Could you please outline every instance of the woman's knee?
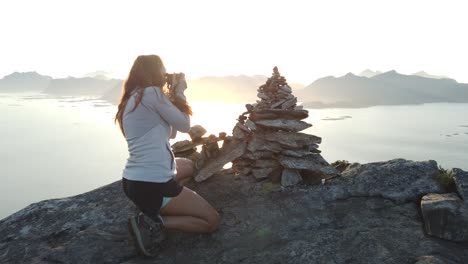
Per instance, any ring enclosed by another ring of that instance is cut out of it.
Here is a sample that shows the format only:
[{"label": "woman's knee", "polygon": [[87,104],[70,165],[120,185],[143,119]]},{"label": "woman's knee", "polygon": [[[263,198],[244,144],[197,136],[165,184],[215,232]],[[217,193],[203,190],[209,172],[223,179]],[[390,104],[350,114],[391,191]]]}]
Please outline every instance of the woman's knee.
[{"label": "woman's knee", "polygon": [[211,233],[217,230],[221,222],[221,218],[219,214],[214,210],[214,211],[207,220],[208,223],[210,227],[209,228],[208,232]]},{"label": "woman's knee", "polygon": [[192,176],[194,173],[194,165],[193,161],[190,160],[185,158],[177,158],[176,161],[176,165],[179,177],[184,178],[190,176]]}]

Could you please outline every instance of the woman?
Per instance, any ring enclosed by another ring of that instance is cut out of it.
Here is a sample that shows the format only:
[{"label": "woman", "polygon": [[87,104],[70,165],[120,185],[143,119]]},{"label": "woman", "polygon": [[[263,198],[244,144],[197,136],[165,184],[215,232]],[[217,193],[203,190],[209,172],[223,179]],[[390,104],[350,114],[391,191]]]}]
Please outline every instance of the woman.
[{"label": "woman", "polygon": [[193,176],[194,170],[193,163],[187,159],[175,159],[169,143],[169,138],[175,138],[177,131],[188,132],[190,128],[190,121],[191,109],[185,98],[184,92],[187,87],[184,75],[180,74],[179,80],[172,84],[171,93],[165,88],[166,78],[166,70],[160,58],[155,55],[144,55],[136,59],[124,84],[123,90],[115,120],[119,122],[120,128],[128,144],[129,156],[122,177],[123,188],[126,195],[143,213],[129,219],[129,229],[135,239],[137,248],[144,254],[149,255],[147,248],[150,241],[149,230],[153,229],[153,235],[157,230],[157,223],[161,223],[165,228],[197,233],[210,233],[216,230],[221,220],[216,210],[206,200],[190,189],[181,185],[181,181],[186,180]]}]

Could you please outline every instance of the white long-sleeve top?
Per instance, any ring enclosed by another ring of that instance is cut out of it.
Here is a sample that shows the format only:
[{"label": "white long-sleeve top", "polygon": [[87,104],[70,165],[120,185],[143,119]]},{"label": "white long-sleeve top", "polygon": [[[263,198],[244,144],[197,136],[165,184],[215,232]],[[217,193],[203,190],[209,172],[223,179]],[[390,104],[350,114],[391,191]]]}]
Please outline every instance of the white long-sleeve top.
[{"label": "white long-sleeve top", "polygon": [[134,106],[136,97],[136,93],[129,98],[124,113],[122,122],[128,147],[129,155],[121,177],[131,180],[150,182],[166,182],[175,176],[176,172],[175,158],[169,143],[169,138],[175,138],[177,131],[184,132],[188,132],[190,128],[190,119],[188,115],[180,111],[158,87],[151,86],[144,89],[144,94],[140,103],[134,111],[130,112]]}]

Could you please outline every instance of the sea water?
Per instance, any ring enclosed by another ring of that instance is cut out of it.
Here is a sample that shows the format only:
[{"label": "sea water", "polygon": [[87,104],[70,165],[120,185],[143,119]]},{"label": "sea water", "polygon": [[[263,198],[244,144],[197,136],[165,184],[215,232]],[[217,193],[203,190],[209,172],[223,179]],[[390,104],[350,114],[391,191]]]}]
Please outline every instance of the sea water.
[{"label": "sea water", "polygon": [[[89,191],[120,179],[122,170],[128,155],[126,142],[114,120],[116,106],[93,98],[75,97],[63,97],[57,98],[38,93],[24,93],[20,94],[0,94],[0,201],[0,219],[5,217],[32,203],[47,199],[66,197]],[[407,106],[380,106],[356,109],[309,109],[309,117],[305,120],[314,126],[303,131],[321,137],[322,141],[319,148],[327,161],[344,160],[363,163],[400,158],[415,160],[435,160],[444,168],[458,167],[468,171],[468,104],[439,103]],[[239,115],[246,111],[245,104],[196,102],[192,104],[194,111],[192,125],[199,124],[206,128],[209,134],[217,134],[221,132],[231,133]],[[189,138],[187,134],[180,133],[171,143]]]}]

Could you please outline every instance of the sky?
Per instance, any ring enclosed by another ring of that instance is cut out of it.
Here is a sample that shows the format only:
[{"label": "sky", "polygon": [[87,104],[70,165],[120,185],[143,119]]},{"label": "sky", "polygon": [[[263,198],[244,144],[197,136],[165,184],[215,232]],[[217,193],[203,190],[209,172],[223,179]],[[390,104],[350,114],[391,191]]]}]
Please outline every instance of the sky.
[{"label": "sky", "polygon": [[275,65],[289,82],[308,84],[318,78],[331,75],[342,76],[349,72],[359,73],[365,69],[385,71],[393,70],[405,74],[411,74],[423,70],[431,74],[447,76],[468,84],[468,37],[466,33],[468,1],[372,0],[309,0],[268,1],[242,0],[231,1],[217,0],[114,1],[100,0],[0,0],[0,78],[13,72],[34,71],[57,78],[70,76],[79,77],[97,70],[109,72],[116,78],[124,79],[136,57],[141,54],[156,54],[161,56],[169,72],[184,72],[189,80],[203,76],[248,75],[270,75]]}]

